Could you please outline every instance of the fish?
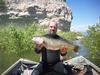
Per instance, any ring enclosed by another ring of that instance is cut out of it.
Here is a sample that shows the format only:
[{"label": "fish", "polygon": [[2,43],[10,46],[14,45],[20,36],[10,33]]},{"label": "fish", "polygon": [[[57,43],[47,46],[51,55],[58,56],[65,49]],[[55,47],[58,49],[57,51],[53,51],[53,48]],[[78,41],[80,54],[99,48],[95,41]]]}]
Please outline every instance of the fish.
[{"label": "fish", "polygon": [[32,41],[36,42],[41,41],[41,42],[38,43],[42,43],[42,41],[45,47],[46,48],[49,50],[56,50],[54,51],[59,50],[64,47],[70,50],[75,50],[73,51],[77,52],[79,48],[79,46],[72,43],[67,40],[59,38],[60,39],[56,39],[42,36],[36,36],[32,38]]}]

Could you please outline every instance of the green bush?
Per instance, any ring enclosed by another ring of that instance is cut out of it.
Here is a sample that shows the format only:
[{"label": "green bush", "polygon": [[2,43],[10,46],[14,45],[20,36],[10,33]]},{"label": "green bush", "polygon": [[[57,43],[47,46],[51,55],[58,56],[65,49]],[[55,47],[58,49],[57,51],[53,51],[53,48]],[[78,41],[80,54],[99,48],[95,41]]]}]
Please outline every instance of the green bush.
[{"label": "green bush", "polygon": [[37,24],[35,23],[28,25],[24,27],[21,27],[21,28],[12,24],[10,24],[10,25],[6,27],[0,28],[0,67],[3,67],[1,68],[0,69],[1,72],[0,73],[6,69],[7,69],[7,67],[14,63],[16,61],[20,58],[24,58],[36,61],[39,61],[39,55],[38,57],[36,53],[34,53],[34,44],[32,42],[32,38],[34,34],[38,31]]},{"label": "green bush", "polygon": [[83,44],[87,47],[90,53],[88,54],[90,54],[89,57],[93,62],[95,62],[96,65],[100,66],[99,62],[100,64],[100,57],[99,59],[100,53],[100,23],[98,23],[94,25],[88,28],[90,29],[87,31],[88,35],[84,37],[86,38],[83,39]]},{"label": "green bush", "polygon": [[76,40],[77,35],[78,36],[82,36],[82,33],[80,32],[59,32],[58,34],[62,36],[64,38],[70,41],[72,41]]},{"label": "green bush", "polygon": [[16,26],[11,26],[11,25],[7,27],[1,31],[1,36],[0,34],[1,38],[0,40],[1,42],[0,46],[1,50],[6,50],[4,52],[8,54],[10,53],[14,53],[20,55],[21,52],[22,54],[25,50],[25,52],[29,50],[33,50],[31,49],[32,47],[32,40],[31,42],[32,37],[34,34],[36,30],[36,27],[33,23],[33,25],[29,27],[25,27],[27,28],[21,30],[21,29],[14,27]]},{"label": "green bush", "polygon": [[0,5],[5,5],[5,0],[0,0]]}]

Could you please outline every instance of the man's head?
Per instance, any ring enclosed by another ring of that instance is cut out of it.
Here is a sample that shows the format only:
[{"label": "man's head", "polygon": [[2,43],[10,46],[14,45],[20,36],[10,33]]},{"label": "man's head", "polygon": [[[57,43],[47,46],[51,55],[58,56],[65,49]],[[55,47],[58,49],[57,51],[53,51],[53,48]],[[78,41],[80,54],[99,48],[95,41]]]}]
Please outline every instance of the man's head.
[{"label": "man's head", "polygon": [[48,28],[49,34],[54,35],[56,34],[57,30],[57,23],[56,19],[51,19],[48,25]]}]

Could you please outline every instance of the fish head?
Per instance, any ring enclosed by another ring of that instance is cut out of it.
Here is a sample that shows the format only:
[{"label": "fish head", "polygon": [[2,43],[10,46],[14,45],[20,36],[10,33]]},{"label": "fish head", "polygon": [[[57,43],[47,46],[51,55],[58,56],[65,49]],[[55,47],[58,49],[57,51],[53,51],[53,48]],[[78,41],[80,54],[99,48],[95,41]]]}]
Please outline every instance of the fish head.
[{"label": "fish head", "polygon": [[44,40],[43,39],[42,37],[33,37],[32,40],[34,42],[37,44],[42,44]]}]

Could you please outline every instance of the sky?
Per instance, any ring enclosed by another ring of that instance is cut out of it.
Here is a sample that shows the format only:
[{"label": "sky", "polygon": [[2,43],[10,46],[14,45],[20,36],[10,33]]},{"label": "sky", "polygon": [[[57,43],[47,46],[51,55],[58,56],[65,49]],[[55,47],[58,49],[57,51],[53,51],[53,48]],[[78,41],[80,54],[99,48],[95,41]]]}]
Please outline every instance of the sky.
[{"label": "sky", "polygon": [[99,20],[100,14],[100,0],[66,0],[68,7],[71,9],[73,18],[71,25],[71,31],[76,31],[85,32],[88,28],[88,26],[93,26],[91,25],[98,23],[96,22],[100,22],[100,18]]}]

